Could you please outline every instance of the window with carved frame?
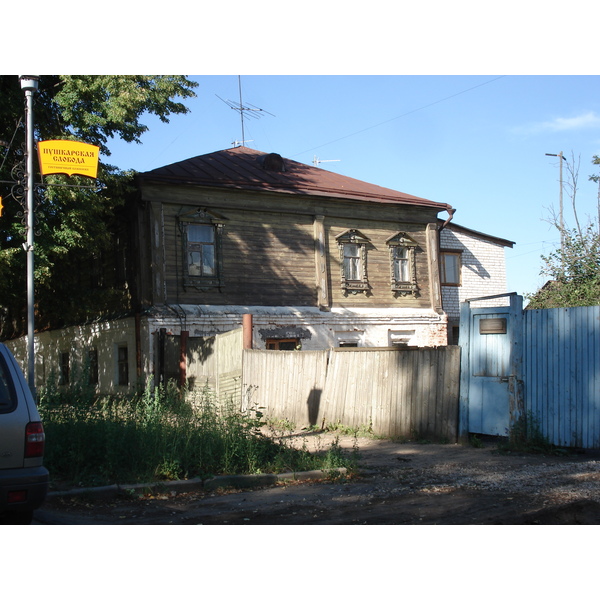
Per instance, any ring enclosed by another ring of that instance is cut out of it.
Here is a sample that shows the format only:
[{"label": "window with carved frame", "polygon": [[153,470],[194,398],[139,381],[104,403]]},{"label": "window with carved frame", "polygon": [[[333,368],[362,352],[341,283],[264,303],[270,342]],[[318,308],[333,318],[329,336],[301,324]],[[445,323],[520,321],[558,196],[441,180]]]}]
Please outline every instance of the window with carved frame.
[{"label": "window with carved frame", "polygon": [[183,277],[185,285],[202,288],[220,286],[222,275],[222,231],[224,223],[224,219],[218,215],[204,208],[200,208],[179,216],[179,227],[182,235],[183,249]]},{"label": "window with carved frame", "polygon": [[347,293],[354,293],[367,292],[371,289],[368,282],[367,269],[367,250],[370,240],[366,236],[356,229],[350,229],[336,237],[340,252],[341,280],[341,287]]},{"label": "window with carved frame", "polygon": [[386,243],[389,249],[390,259],[391,290],[397,295],[411,295],[416,296],[418,292],[415,255],[416,249],[418,245],[414,239],[404,232],[399,232],[387,239]]}]

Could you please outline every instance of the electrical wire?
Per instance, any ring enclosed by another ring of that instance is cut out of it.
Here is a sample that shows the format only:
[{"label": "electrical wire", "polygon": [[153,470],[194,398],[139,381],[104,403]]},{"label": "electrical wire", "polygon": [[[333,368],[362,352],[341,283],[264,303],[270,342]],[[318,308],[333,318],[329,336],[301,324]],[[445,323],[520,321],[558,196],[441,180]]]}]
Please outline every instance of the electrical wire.
[{"label": "electrical wire", "polygon": [[296,154],[292,155],[290,158],[321,148],[327,145],[335,143],[348,138],[381,126],[398,119],[402,118],[419,111],[456,97],[488,84],[492,83],[506,76],[502,75],[490,80],[438,100],[417,108],[413,109],[402,114],[387,120],[347,135]]}]

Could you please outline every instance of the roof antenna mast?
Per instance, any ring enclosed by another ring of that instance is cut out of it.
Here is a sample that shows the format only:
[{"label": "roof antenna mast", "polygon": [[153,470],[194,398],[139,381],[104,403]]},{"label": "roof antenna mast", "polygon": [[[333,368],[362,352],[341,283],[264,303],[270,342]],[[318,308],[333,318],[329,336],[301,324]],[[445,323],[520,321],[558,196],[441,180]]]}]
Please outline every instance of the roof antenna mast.
[{"label": "roof antenna mast", "polygon": [[217,95],[217,97],[225,103],[231,108],[239,112],[241,121],[241,128],[242,138],[241,142],[235,141],[234,145],[238,145],[245,146],[245,141],[253,141],[251,140],[245,140],[244,119],[246,115],[258,119],[263,115],[260,113],[265,113],[274,116],[276,116],[266,111],[251,104],[244,105],[242,99],[242,93],[241,76],[238,76],[239,100],[237,103],[230,100],[224,100]]}]

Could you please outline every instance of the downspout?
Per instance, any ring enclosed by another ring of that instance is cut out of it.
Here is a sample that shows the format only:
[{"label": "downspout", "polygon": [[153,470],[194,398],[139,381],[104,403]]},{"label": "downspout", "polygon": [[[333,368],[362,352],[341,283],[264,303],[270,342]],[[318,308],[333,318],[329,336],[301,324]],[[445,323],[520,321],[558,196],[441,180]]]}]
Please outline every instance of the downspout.
[{"label": "downspout", "polygon": [[453,218],[454,215],[457,209],[453,208],[450,206],[446,209],[449,215],[449,216],[443,224],[438,228],[438,232],[441,232]]}]

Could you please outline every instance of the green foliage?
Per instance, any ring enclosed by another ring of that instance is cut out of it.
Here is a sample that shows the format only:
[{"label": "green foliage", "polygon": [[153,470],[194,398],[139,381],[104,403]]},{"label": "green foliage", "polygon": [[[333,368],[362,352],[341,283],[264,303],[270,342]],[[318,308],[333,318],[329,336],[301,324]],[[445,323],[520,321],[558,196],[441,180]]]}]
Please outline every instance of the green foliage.
[{"label": "green foliage", "polygon": [[510,429],[507,437],[498,444],[498,451],[505,453],[517,452],[521,453],[544,454],[561,454],[565,451],[558,448],[549,442],[547,438],[543,433],[539,421],[530,411],[518,418]]},{"label": "green foliage", "polygon": [[541,273],[551,278],[550,282],[535,294],[529,296],[528,308],[535,309],[565,307],[590,306],[600,304],[600,237],[594,225],[589,225],[587,229],[581,233],[573,230],[565,229],[564,246],[547,256],[542,257],[544,265]]},{"label": "green foliage", "polygon": [[[171,114],[183,114],[189,111],[177,98],[186,99],[194,96],[195,83],[182,76],[69,76],[45,75],[40,77],[38,91],[33,95],[35,140],[74,139],[99,146],[101,150],[98,179],[104,186],[102,190],[88,189],[95,184],[86,177],[56,175],[44,177],[45,193],[36,199],[35,279],[38,328],[56,327],[83,322],[89,318],[122,313],[131,307],[130,289],[124,269],[131,250],[126,244],[132,233],[127,205],[135,196],[132,173],[107,164],[104,159],[110,155],[108,140],[118,137],[128,142],[138,142],[148,127],[140,121],[144,115],[155,115],[165,123]],[[0,76],[0,139],[8,145],[0,147],[0,194],[5,208],[0,219],[0,334],[4,339],[22,335],[25,330],[26,253],[21,248],[26,236],[22,214],[23,208],[16,197],[12,197],[13,167],[22,161],[25,138],[24,96],[17,76]],[[40,182],[34,156],[35,182]]]},{"label": "green foliage", "polygon": [[174,384],[153,386],[151,380],[142,392],[133,397],[95,399],[91,403],[86,395],[79,399],[72,393],[65,394],[55,386],[44,389],[40,395],[40,412],[44,422],[47,440],[45,462],[54,480],[76,485],[98,485],[157,481],[227,474],[244,474],[321,469],[327,470],[355,464],[336,444],[324,453],[311,454],[305,448],[295,449],[281,440],[260,433],[265,424],[258,408],[241,413],[231,405],[219,406],[207,389],[197,394],[184,394]]}]

